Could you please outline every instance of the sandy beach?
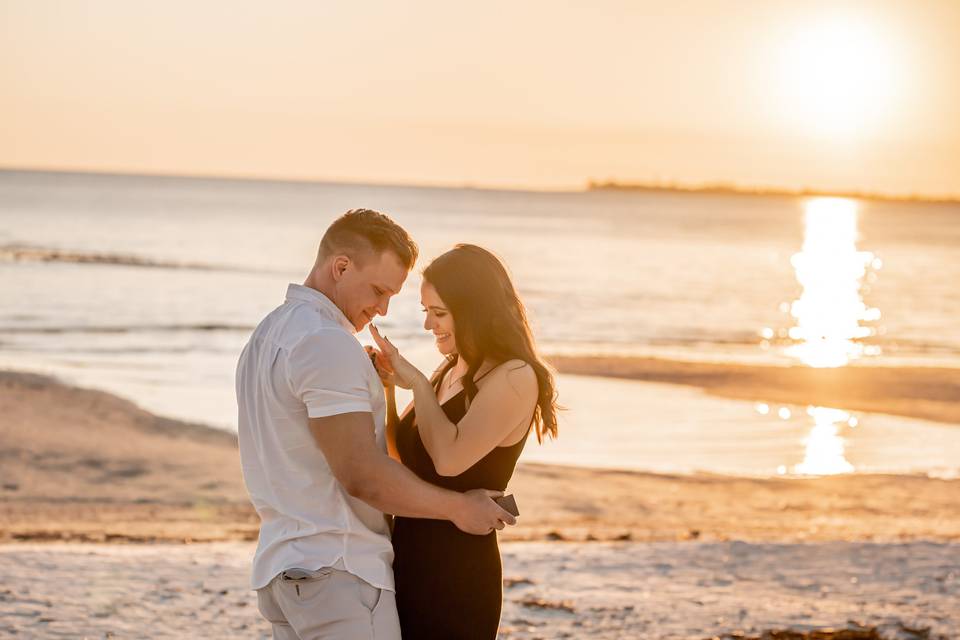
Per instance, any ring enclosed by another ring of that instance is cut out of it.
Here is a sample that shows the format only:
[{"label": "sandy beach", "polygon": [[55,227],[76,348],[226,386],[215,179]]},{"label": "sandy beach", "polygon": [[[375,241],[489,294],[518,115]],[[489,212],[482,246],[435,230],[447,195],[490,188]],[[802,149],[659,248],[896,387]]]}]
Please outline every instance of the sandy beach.
[{"label": "sandy beach", "polygon": [[[443,389],[470,414],[425,448],[423,389],[396,389],[396,409],[421,421],[402,458],[422,476],[459,489],[502,489],[506,463],[519,518],[500,532],[482,527],[501,550],[503,607],[497,637],[509,640],[960,640],[960,0],[611,2],[419,3],[34,2],[0,0],[0,123],[0,224],[0,639],[272,638],[251,586],[283,576],[251,576],[262,528],[243,479],[268,496],[260,557],[293,563],[265,571],[344,567],[373,579],[356,553],[376,546],[370,531],[425,506],[395,503],[401,482],[374,479],[351,439],[370,436],[333,419],[321,452],[303,419],[380,403],[377,367],[356,348],[383,344],[402,379],[404,366],[380,337],[423,374],[454,363]],[[472,598],[488,562],[468,539],[418,564],[398,558],[417,578],[396,595],[420,595],[475,635],[484,622],[451,594],[467,594],[489,613],[490,598]],[[422,471],[446,454],[479,458],[450,484]],[[332,469],[377,508],[353,519],[342,483],[312,481]],[[524,406],[544,423],[512,447],[493,447],[498,431],[520,429]],[[465,363],[491,374],[479,400],[456,379]],[[427,525],[417,540],[434,553],[448,541]],[[436,580],[426,565],[450,569],[456,580]],[[498,367],[517,357],[538,373]],[[342,541],[314,541],[317,526]],[[265,464],[251,466],[249,441]]]},{"label": "sandy beach", "polygon": [[[596,638],[603,640],[630,638],[746,640],[750,638],[809,640],[943,640],[956,637],[960,624],[960,544],[926,542],[895,544],[847,543],[763,544],[738,542],[718,543],[503,543],[504,599],[500,637],[506,639]],[[35,544],[0,545],[0,637],[70,638],[270,638],[268,624],[257,614],[254,594],[247,589],[248,566],[254,543],[228,542],[185,545],[119,545]]]},{"label": "sandy beach", "polygon": [[[680,476],[527,464],[519,467],[510,488],[521,504],[520,524],[503,533],[506,583],[503,638],[579,637],[588,630],[597,637],[706,638],[739,632],[759,637],[764,630],[791,629],[800,634],[827,627],[848,628],[851,638],[951,637],[960,624],[960,562],[960,481],[915,476],[855,475],[802,479],[759,479],[706,475]],[[182,637],[189,624],[220,625],[209,637],[248,637],[265,632],[246,584],[247,564],[257,532],[257,517],[248,503],[240,475],[234,435],[152,415],[129,402],[100,391],[73,388],[41,375],[0,372],[0,555],[2,634],[56,637],[66,626],[96,637],[133,637],[148,624],[151,637]],[[88,578],[64,592],[56,590],[62,579],[82,574]],[[139,609],[124,604],[134,593],[146,594]],[[205,619],[216,603],[227,613]]]}]

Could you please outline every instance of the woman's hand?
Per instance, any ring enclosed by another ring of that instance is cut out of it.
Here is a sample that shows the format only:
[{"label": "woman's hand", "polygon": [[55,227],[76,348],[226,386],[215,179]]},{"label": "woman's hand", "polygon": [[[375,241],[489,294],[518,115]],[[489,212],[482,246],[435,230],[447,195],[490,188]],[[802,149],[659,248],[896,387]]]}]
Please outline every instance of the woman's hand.
[{"label": "woman's hand", "polygon": [[364,348],[369,356],[378,374],[385,389],[389,390],[394,387],[396,383],[392,367],[388,358],[382,352],[371,346],[367,345]]},{"label": "woman's hand", "polygon": [[411,389],[417,380],[424,377],[420,371],[400,354],[397,348],[386,338],[381,335],[375,325],[370,324],[370,332],[381,353],[387,360],[391,369],[394,383],[398,386],[405,389]]}]

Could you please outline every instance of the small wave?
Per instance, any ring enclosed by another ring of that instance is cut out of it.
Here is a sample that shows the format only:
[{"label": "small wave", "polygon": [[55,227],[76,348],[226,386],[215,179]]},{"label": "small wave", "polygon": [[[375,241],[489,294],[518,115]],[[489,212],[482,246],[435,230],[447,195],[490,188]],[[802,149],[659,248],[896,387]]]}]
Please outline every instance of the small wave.
[{"label": "small wave", "polygon": [[95,253],[25,245],[9,244],[0,247],[0,261],[15,262],[42,262],[140,267],[144,268],[177,269],[255,273],[280,273],[279,271],[267,269],[252,269],[228,265],[219,265],[207,263],[168,261],[143,257],[131,254]]},{"label": "small wave", "polygon": [[[949,355],[957,355],[960,351],[960,343],[952,342],[935,342],[928,340],[919,340],[906,338],[888,336],[874,336],[864,339],[851,341],[855,344],[880,348],[883,356],[901,356],[922,355],[926,356]],[[780,349],[796,345],[802,344],[802,341],[780,338],[776,338],[768,341],[769,346]]]},{"label": "small wave", "polygon": [[68,334],[72,333],[95,334],[120,334],[154,332],[248,332],[256,328],[252,325],[209,323],[198,323],[200,324],[166,325],[161,324],[153,325],[119,326],[51,326],[29,327],[20,326],[12,327],[0,327],[0,333],[7,334]]},{"label": "small wave", "polygon": [[[236,355],[235,349],[229,348],[219,348],[208,345],[171,346],[163,344],[133,347],[128,346],[118,347],[108,347],[87,345],[75,347],[65,347],[59,344],[27,345],[23,346],[0,341],[0,351],[7,353],[25,353],[34,355],[41,354],[54,356],[60,359],[67,359],[74,356],[135,356],[161,354],[165,357],[173,355],[179,355],[203,353],[220,355],[225,354]],[[104,361],[98,360],[97,367],[104,367]]]},{"label": "small wave", "polygon": [[695,347],[700,346],[707,347],[716,345],[723,346],[753,346],[758,344],[760,340],[751,334],[746,334],[742,337],[726,336],[660,336],[648,338],[644,342],[652,346],[684,346]]},{"label": "small wave", "polygon": [[567,332],[557,335],[545,334],[540,342],[577,348],[586,347],[609,348],[630,347],[671,347],[694,348],[729,347],[758,347],[761,340],[752,334],[737,335],[663,336],[632,335],[626,334],[621,335],[609,334],[585,339],[571,332]]}]

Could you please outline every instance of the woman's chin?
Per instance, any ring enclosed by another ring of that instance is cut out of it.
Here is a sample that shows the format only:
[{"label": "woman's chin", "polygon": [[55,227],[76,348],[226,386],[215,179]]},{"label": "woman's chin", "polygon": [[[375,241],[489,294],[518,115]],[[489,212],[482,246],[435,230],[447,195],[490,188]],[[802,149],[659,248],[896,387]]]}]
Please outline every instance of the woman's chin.
[{"label": "woman's chin", "polygon": [[449,357],[456,354],[456,349],[446,345],[441,344],[437,344],[436,347],[439,353],[445,357]]}]

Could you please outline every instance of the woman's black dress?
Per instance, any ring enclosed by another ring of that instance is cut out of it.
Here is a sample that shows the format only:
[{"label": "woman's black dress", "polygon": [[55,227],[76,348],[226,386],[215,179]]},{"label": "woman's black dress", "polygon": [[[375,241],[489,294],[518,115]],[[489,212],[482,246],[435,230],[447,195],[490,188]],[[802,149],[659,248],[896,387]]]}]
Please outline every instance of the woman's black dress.
[{"label": "woman's black dress", "polygon": [[[495,640],[498,630],[502,601],[502,571],[496,532],[479,536],[463,533],[451,521],[396,517],[393,532],[394,560],[397,606],[404,640],[431,639],[472,639]],[[507,447],[497,447],[462,474],[447,478],[438,474],[414,424],[414,409],[397,424],[397,448],[403,463],[426,482],[459,492],[480,488],[502,490],[506,488],[526,439]],[[465,395],[462,391],[441,405],[448,419],[457,424],[466,413]]]}]

